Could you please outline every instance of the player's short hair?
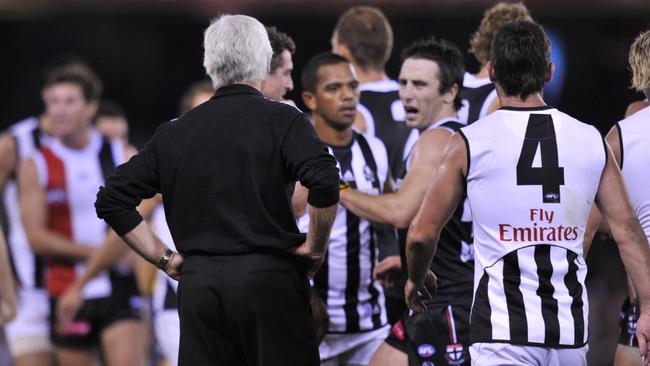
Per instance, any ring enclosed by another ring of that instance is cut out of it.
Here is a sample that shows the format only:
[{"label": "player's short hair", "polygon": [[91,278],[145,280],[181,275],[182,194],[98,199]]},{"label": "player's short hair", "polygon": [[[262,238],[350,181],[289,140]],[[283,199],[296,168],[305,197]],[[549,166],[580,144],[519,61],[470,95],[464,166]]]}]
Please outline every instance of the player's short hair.
[{"label": "player's short hair", "polygon": [[81,89],[84,98],[87,102],[98,101],[101,97],[103,86],[102,81],[92,69],[83,62],[75,60],[59,63],[50,67],[45,72],[44,88],[50,87],[57,84],[64,83],[70,83],[78,85]]},{"label": "player's short hair", "polygon": [[334,30],[334,34],[339,44],[344,45],[350,50],[353,60],[361,69],[372,69],[383,70],[391,54],[393,46],[393,32],[390,23],[383,13],[376,7],[365,6],[351,7],[339,18]]},{"label": "player's short hair", "polygon": [[491,61],[493,65],[495,82],[499,84],[507,95],[518,96],[523,100],[532,94],[542,90],[549,76],[551,62],[550,57],[551,44],[542,27],[538,23],[523,21],[514,21],[502,27],[495,35],[492,45]]},{"label": "player's short hair", "polygon": [[212,83],[207,80],[203,80],[192,84],[185,92],[181,98],[179,109],[179,115],[191,109],[193,101],[196,95],[203,93],[214,93],[214,89]]},{"label": "player's short hair", "polygon": [[207,74],[211,79],[215,89],[222,86],[244,81],[259,82],[265,79],[268,75],[270,61],[273,53],[266,30],[262,24],[254,18],[243,15],[224,15],[214,19],[204,33],[204,60],[203,64]]},{"label": "player's short hair", "polygon": [[637,36],[630,48],[629,55],[629,62],[632,73],[632,87],[638,91],[642,91],[650,88],[650,30],[643,32]]},{"label": "player's short hair", "polygon": [[[403,62],[408,59],[423,59],[433,61],[438,65],[439,71],[438,79],[440,83],[439,90],[441,94],[450,90],[455,83],[460,91],[463,84],[464,68],[463,56],[460,50],[453,44],[443,39],[438,40],[434,37],[419,40],[413,43],[404,49],[401,56]],[[460,109],[461,105],[461,100],[458,93],[454,100],[454,107],[456,111]]]},{"label": "player's short hair", "polygon": [[271,59],[270,68],[270,74],[274,73],[281,65],[282,61],[282,54],[286,49],[290,54],[294,54],[296,49],[295,44],[291,37],[285,33],[277,30],[276,27],[266,27],[266,29],[273,52],[273,55]]},{"label": "player's short hair", "polygon": [[471,37],[469,52],[483,65],[488,61],[491,55],[491,45],[495,32],[504,25],[512,21],[519,20],[532,22],[533,20],[526,6],[522,3],[503,3],[501,2],[485,11],[479,27]]},{"label": "player's short hair", "polygon": [[303,68],[301,76],[302,90],[315,93],[319,81],[318,74],[321,67],[329,65],[333,65],[343,63],[349,64],[349,61],[345,58],[339,55],[329,52],[323,52],[309,59]]}]

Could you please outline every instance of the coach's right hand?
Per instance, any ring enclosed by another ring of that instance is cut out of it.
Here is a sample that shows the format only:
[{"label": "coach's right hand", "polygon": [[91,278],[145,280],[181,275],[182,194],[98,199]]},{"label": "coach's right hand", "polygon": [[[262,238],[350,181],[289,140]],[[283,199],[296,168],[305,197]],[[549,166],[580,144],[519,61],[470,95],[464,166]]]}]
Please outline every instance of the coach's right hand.
[{"label": "coach's right hand", "polygon": [[646,312],[642,309],[641,313],[637,321],[636,334],[639,346],[640,355],[642,359],[644,366],[650,365],[650,313]]},{"label": "coach's right hand", "polygon": [[164,272],[169,276],[177,281],[179,280],[184,260],[183,256],[179,252],[174,252],[171,257],[168,263],[164,269]]}]

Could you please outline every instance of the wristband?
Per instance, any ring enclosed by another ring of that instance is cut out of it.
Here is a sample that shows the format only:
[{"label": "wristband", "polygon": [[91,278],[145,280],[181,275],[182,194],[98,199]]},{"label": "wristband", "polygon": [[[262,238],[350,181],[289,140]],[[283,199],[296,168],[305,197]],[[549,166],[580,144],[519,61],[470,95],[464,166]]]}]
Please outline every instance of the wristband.
[{"label": "wristband", "polygon": [[343,191],[343,190],[351,188],[350,184],[348,182],[344,181],[341,180],[339,184],[339,191]]},{"label": "wristband", "polygon": [[161,258],[160,258],[156,264],[156,267],[164,271],[166,269],[169,262],[174,253],[171,249],[167,248],[165,252]]}]

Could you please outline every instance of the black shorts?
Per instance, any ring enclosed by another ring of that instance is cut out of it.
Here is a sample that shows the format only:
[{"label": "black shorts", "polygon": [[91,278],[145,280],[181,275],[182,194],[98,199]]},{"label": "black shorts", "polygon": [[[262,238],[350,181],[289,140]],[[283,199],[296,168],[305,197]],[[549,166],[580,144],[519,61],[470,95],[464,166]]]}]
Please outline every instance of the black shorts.
[{"label": "black shorts", "polygon": [[470,305],[429,305],[424,313],[414,313],[410,317],[408,310],[393,327],[386,341],[390,345],[407,354],[409,366],[452,365],[470,366],[469,345],[469,321]]},{"label": "black shorts", "polygon": [[618,344],[619,344],[631,347],[638,347],[638,342],[635,333],[640,310],[638,306],[630,304],[629,298],[626,298],[622,306],[619,316],[619,321],[620,331]]},{"label": "black shorts", "polygon": [[64,330],[57,327],[56,311],[57,299],[51,297],[50,302],[51,315],[50,320],[50,333],[52,342],[55,346],[67,348],[89,348],[99,344],[101,333],[108,327],[121,320],[141,320],[142,300],[136,282],[135,277],[132,273],[122,274],[111,272],[112,293],[109,297],[86,300],[71,323]]}]

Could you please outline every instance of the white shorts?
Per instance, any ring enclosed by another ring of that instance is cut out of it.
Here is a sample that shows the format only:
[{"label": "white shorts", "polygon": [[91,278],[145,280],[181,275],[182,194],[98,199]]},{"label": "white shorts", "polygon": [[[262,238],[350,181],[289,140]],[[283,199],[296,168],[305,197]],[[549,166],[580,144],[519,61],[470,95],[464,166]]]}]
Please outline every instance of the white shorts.
[{"label": "white shorts", "polygon": [[471,362],[473,366],[495,366],[518,365],[535,365],[558,366],[568,365],[575,366],[586,366],[586,356],[588,349],[587,345],[581,348],[548,348],[528,346],[514,345],[503,343],[474,343],[470,347]]},{"label": "white shorts", "polygon": [[157,342],[164,356],[169,362],[170,366],[176,366],[178,362],[180,330],[180,323],[177,309],[169,309],[167,310],[156,311],[154,317],[154,331]]},{"label": "white shorts", "polygon": [[49,297],[44,289],[27,288],[18,290],[18,305],[16,318],[10,322],[5,327],[5,332],[10,353],[15,358],[23,355],[51,351],[53,347],[50,341],[50,331],[49,320],[50,308]]},{"label": "white shorts", "polygon": [[387,337],[391,327],[387,325],[383,327],[373,331],[348,334],[327,334],[319,346],[319,350],[321,359],[321,365],[368,365],[375,352]]}]

